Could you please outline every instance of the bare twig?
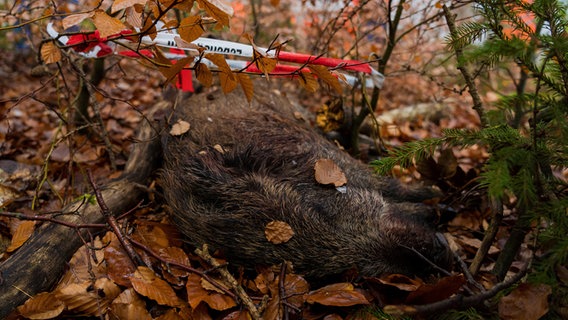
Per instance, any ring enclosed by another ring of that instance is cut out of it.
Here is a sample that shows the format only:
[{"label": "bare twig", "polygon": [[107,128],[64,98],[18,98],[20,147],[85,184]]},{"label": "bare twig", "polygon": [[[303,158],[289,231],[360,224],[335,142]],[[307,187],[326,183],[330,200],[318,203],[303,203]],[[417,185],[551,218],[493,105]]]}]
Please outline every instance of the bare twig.
[{"label": "bare twig", "polygon": [[[113,232],[117,237],[122,246],[125,250],[132,261],[136,266],[146,266],[144,262],[132,246],[130,242],[126,239],[118,225],[116,217],[111,213],[105,202],[99,189],[95,183],[92,174],[93,173],[88,169],[87,173],[89,181],[92,187],[94,192],[102,214],[105,218],[108,224]],[[151,269],[151,266],[147,266],[148,267]]]},{"label": "bare twig", "polygon": [[448,299],[425,305],[403,306],[386,306],[384,311],[394,314],[419,315],[424,316],[430,314],[439,313],[446,310],[453,309],[462,309],[478,305],[484,301],[493,297],[503,290],[510,287],[522,279],[527,274],[529,263],[527,262],[520,272],[508,280],[498,283],[491,289],[473,296],[465,297],[462,295],[456,295]]},{"label": "bare twig", "polygon": [[[488,124],[487,120],[483,106],[482,101],[477,90],[477,87],[472,76],[466,66],[464,57],[462,49],[456,46],[454,49],[458,64],[457,67],[460,71],[469,89],[469,93],[473,100],[473,108],[477,113],[482,127],[486,127]],[[446,20],[452,39],[457,38],[457,32],[455,22],[455,16],[446,5],[443,5],[443,9]]]},{"label": "bare twig", "polygon": [[262,310],[258,309],[250,297],[243,288],[234,277],[230,274],[225,266],[223,266],[218,262],[208,253],[208,247],[205,243],[201,249],[196,249],[195,252],[198,256],[207,261],[211,266],[216,267],[223,278],[235,292],[236,294],[247,308],[252,318],[256,320],[262,319]]}]

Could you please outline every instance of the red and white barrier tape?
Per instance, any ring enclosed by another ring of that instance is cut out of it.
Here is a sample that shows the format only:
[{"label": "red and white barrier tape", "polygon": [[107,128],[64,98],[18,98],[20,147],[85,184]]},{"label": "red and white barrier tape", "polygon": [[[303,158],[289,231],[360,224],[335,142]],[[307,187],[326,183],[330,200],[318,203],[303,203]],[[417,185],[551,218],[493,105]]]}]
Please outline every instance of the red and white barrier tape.
[{"label": "red and white barrier tape", "polygon": [[[66,46],[73,46],[77,53],[88,58],[96,58],[115,53],[127,56],[139,57],[141,53],[128,54],[129,50],[117,52],[117,45],[112,41],[108,41],[108,38],[101,38],[97,31],[91,34],[61,35],[53,28],[53,24],[49,23],[46,30],[50,36]],[[277,56],[277,60],[294,63],[322,65],[327,67],[359,72],[368,74],[370,78],[365,80],[365,86],[369,88],[376,87],[381,88],[384,82],[384,77],[381,73],[374,69],[366,62],[323,57],[280,51]],[[206,38],[198,38],[193,44],[205,48],[205,52],[215,53],[252,58],[254,54],[253,46],[229,41]],[[195,49],[180,48],[176,43],[175,38],[180,36],[178,34],[166,31],[159,31],[153,40],[148,36],[142,37],[141,44],[151,45],[187,51],[195,51]],[[254,73],[262,73],[256,66],[249,61],[233,60],[226,60],[232,70],[242,70]],[[278,64],[271,74],[286,76],[298,71],[298,66]],[[133,43],[128,38],[130,30],[125,31],[109,38],[121,38],[116,41]],[[342,73],[341,75],[351,87],[360,82],[357,77]],[[275,50],[269,50],[265,48],[257,48],[268,57],[275,57]],[[188,56],[184,54],[170,53],[165,56],[170,59],[180,59]],[[200,59],[211,68],[217,67],[206,59]],[[143,55],[150,55],[149,51]]]}]

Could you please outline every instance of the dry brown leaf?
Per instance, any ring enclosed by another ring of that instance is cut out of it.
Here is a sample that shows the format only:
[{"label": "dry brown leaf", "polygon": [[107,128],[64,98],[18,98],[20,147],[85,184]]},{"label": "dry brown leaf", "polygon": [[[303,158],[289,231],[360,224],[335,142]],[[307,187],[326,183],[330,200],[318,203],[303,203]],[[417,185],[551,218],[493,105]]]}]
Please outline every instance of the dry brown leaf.
[{"label": "dry brown leaf", "polygon": [[295,78],[297,79],[301,86],[309,92],[316,92],[319,87],[319,85],[314,75],[308,72],[300,72]]},{"label": "dry brown leaf", "polygon": [[160,67],[159,69],[162,74],[166,77],[166,81],[172,83],[174,83],[177,75],[188,65],[193,62],[195,58],[190,56],[183,58],[176,61],[172,64],[167,67]]},{"label": "dry brown leaf", "polygon": [[[88,248],[84,245],[78,249],[68,263],[68,270],[59,282],[58,287],[62,287],[74,283],[82,283],[85,281],[92,279],[93,275],[97,278],[105,277],[108,273],[104,259],[104,246],[99,236],[97,236],[93,242],[88,244]],[[93,259],[93,255],[97,260]]]},{"label": "dry brown leaf", "polygon": [[136,292],[155,301],[159,304],[175,307],[182,306],[183,302],[178,297],[170,285],[165,281],[157,277],[155,273],[147,267],[139,266],[136,271],[130,279],[132,285]]},{"label": "dry brown leaf", "polygon": [[432,303],[443,300],[457,293],[466,282],[466,280],[463,274],[458,274],[456,275],[448,276],[438,280],[435,284],[424,284],[415,291],[411,292],[404,303],[411,305],[419,305]]},{"label": "dry brown leaf", "polygon": [[148,320],[152,319],[152,318],[148,311],[145,303],[135,291],[131,287],[122,292],[112,303],[110,307],[110,314],[116,319],[124,320],[131,319],[137,319]]},{"label": "dry brown leaf", "polygon": [[103,11],[103,10],[98,9],[91,18],[95,26],[100,33],[100,37],[105,38],[111,35],[118,34],[123,30],[127,29],[125,25],[119,20],[110,16]]},{"label": "dry brown leaf", "polygon": [[111,13],[114,13],[120,10],[130,7],[134,6],[136,4],[145,5],[147,1],[148,0],[115,0],[112,5],[111,9]]},{"label": "dry brown leaf", "polygon": [[81,23],[84,20],[91,17],[94,14],[91,12],[87,13],[83,13],[70,15],[66,17],[62,20],[62,25],[63,29],[67,29],[77,25]]},{"label": "dry brown leaf", "polygon": [[[167,261],[171,261],[190,267],[190,262],[189,258],[185,252],[181,248],[177,247],[168,247],[159,250],[158,253],[163,259]],[[168,270],[168,274],[169,273],[176,277],[184,277],[188,275],[188,271],[187,271],[175,266],[165,266],[164,270]]]},{"label": "dry brown leaf", "polygon": [[347,179],[340,167],[336,165],[334,161],[330,159],[320,159],[316,161],[314,168],[315,172],[315,178],[318,183],[325,185],[332,184],[336,187],[344,186],[347,182]]},{"label": "dry brown leaf", "polygon": [[237,78],[233,72],[228,73],[222,72],[219,74],[220,84],[225,94],[232,92],[236,87],[237,89],[238,83]]},{"label": "dry brown leaf", "polygon": [[220,54],[208,53],[204,57],[208,59],[216,65],[220,71],[219,75],[220,83],[224,93],[229,93],[237,87],[238,83],[237,78],[228,65],[224,56]]},{"label": "dry brown leaf", "polygon": [[110,279],[111,279],[118,284],[123,286],[130,287],[130,278],[136,270],[130,258],[126,253],[120,243],[117,239],[115,234],[111,232],[108,232],[103,239],[103,243],[109,243],[104,250],[104,258],[106,262],[108,275]]},{"label": "dry brown leaf", "polygon": [[107,307],[112,301],[116,297],[120,294],[121,290],[116,284],[109,279],[105,278],[100,278],[96,280],[94,286],[91,281],[86,281],[80,284],[71,284],[61,288],[56,291],[56,297],[63,302],[64,302],[68,310],[77,313],[85,314],[91,316],[100,316],[101,313],[105,312]]},{"label": "dry brown leaf", "polygon": [[197,0],[199,6],[205,10],[208,15],[217,20],[219,24],[223,27],[228,27],[230,18],[233,14],[233,10],[232,7],[219,0]]},{"label": "dry brown leaf", "polygon": [[172,125],[172,127],[170,131],[170,134],[173,136],[178,136],[183,134],[189,131],[190,127],[190,124],[184,120],[178,119],[178,121]]},{"label": "dry brown leaf", "polygon": [[[183,317],[174,309],[169,309],[164,314],[154,319],[159,320],[178,320],[189,319]],[[199,318],[192,318],[195,319],[201,319]]]},{"label": "dry brown leaf", "polygon": [[140,223],[138,227],[132,236],[134,239],[139,241],[145,244],[154,251],[156,252],[164,248],[171,246],[169,240],[170,235],[164,231],[170,226],[165,224],[145,223]]},{"label": "dry brown leaf", "polygon": [[549,311],[548,298],[552,291],[551,286],[544,284],[533,284],[523,283],[516,288],[508,295],[504,297],[499,301],[498,310],[500,319],[507,320],[535,320],[539,319]]},{"label": "dry brown leaf", "polygon": [[410,278],[407,276],[399,274],[388,274],[378,279],[380,283],[391,286],[395,287],[401,290],[411,292],[415,291],[424,284],[423,282],[415,279]]},{"label": "dry brown leaf", "polygon": [[195,309],[202,301],[209,305],[212,309],[222,311],[236,306],[235,301],[230,297],[224,294],[221,294],[214,291],[209,291],[203,288],[201,282],[201,276],[192,273],[188,277],[186,287],[188,298],[189,303],[191,307]]},{"label": "dry brown leaf", "polygon": [[59,62],[61,59],[61,54],[60,50],[54,42],[45,42],[41,47],[40,54],[41,52],[41,57],[42,61],[46,64],[55,63]]},{"label": "dry brown leaf", "polygon": [[[300,309],[303,305],[305,301],[304,296],[309,290],[309,285],[303,277],[295,274],[286,274],[284,284],[284,289],[281,291],[287,294],[286,303]],[[269,288],[272,298],[269,302],[263,315],[263,319],[282,319],[283,311],[280,294],[280,278],[279,276],[270,281]],[[267,274],[269,276],[265,279],[270,279],[273,277]]]},{"label": "dry brown leaf", "polygon": [[201,24],[202,20],[200,16],[189,16],[181,20],[178,30],[181,38],[185,41],[189,43],[199,38],[203,34],[204,30]]},{"label": "dry brown leaf", "polygon": [[306,295],[306,302],[311,304],[316,303],[328,306],[351,306],[359,304],[369,304],[369,302],[363,294],[355,289],[351,283],[335,283],[337,284],[332,284],[311,292]]},{"label": "dry brown leaf", "polygon": [[335,77],[332,74],[327,68],[327,67],[319,65],[308,65],[308,67],[311,71],[313,73],[320,79],[326,83],[334,89],[338,94],[342,94],[343,92],[343,88],[339,82],[339,80]]},{"label": "dry brown leaf", "polygon": [[294,232],[289,224],[285,222],[281,221],[271,221],[266,225],[265,230],[265,235],[268,241],[274,244],[279,244],[284,243],[290,240],[294,234]]},{"label": "dry brown leaf", "polygon": [[51,319],[57,317],[64,310],[65,306],[63,302],[56,298],[54,293],[50,292],[43,292],[34,296],[26,301],[24,305],[18,307],[18,312],[24,317],[30,319]]},{"label": "dry brown leaf", "polygon": [[212,85],[213,77],[212,79],[212,74],[208,67],[204,64],[202,63],[198,63],[195,67],[195,74],[197,79],[200,83],[206,87],[210,87]]},{"label": "dry brown leaf", "polygon": [[242,73],[236,73],[237,79],[241,87],[242,88],[246,98],[249,103],[252,101],[254,94],[254,89],[252,80],[251,80],[249,75]]},{"label": "dry brown leaf", "polygon": [[35,221],[21,221],[13,234],[10,246],[6,250],[6,252],[13,252],[26,242],[30,237],[33,233],[35,225]]}]

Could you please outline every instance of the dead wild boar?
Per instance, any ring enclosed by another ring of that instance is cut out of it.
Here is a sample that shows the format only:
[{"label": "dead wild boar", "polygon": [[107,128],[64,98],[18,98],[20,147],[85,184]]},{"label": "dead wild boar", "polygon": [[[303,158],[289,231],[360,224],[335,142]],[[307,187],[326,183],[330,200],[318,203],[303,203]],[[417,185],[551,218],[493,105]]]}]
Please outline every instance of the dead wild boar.
[{"label": "dead wild boar", "polygon": [[[427,188],[407,188],[394,179],[374,175],[369,168],[353,158],[294,117],[295,108],[287,99],[275,91],[257,87],[253,104],[248,104],[239,89],[227,96],[220,92],[196,95],[179,107],[170,121],[171,125],[180,119],[190,123],[189,131],[177,137],[166,133],[163,138],[164,166],[161,181],[166,201],[172,213],[174,222],[191,243],[199,247],[205,243],[211,247],[222,251],[230,264],[253,268],[258,265],[270,265],[290,261],[298,273],[317,278],[340,273],[355,266],[361,275],[376,276],[385,272],[423,275],[434,271],[425,258],[443,268],[449,265],[451,255],[446,243],[434,229],[434,215],[431,209],[419,202],[432,195]],[[341,168],[347,178],[346,190],[342,193],[331,186],[318,184],[314,177],[314,163],[320,159],[330,159]],[[271,221],[285,221],[295,233],[286,243],[274,244],[266,239],[265,228]]]}]

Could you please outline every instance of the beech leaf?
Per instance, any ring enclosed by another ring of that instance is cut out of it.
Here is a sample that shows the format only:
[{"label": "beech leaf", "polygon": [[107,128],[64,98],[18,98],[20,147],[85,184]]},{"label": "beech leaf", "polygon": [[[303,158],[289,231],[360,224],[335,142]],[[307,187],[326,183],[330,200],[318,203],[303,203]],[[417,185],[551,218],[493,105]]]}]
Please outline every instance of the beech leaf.
[{"label": "beech leaf", "polygon": [[178,136],[183,134],[189,131],[190,127],[190,124],[184,120],[178,119],[178,121],[172,125],[172,127],[170,131],[170,134],[173,136]]},{"label": "beech leaf", "polygon": [[105,38],[111,35],[117,34],[126,29],[127,29],[125,25],[119,20],[110,16],[103,11],[103,10],[98,9],[91,18],[95,26],[100,33],[100,38]]},{"label": "beech leaf", "polygon": [[189,43],[199,38],[204,31],[203,27],[201,24],[202,20],[200,16],[190,16],[181,20],[178,30],[181,38],[185,41]]},{"label": "beech leaf", "polygon": [[30,237],[33,233],[35,224],[35,221],[22,221],[18,226],[15,231],[12,238],[10,246],[6,250],[6,252],[13,252],[26,242]]},{"label": "beech leaf", "polygon": [[55,43],[51,42],[46,42],[41,46],[41,50],[40,52],[42,61],[46,64],[56,63],[60,61],[61,59],[61,54],[60,50]]},{"label": "beech leaf", "polygon": [[51,319],[56,317],[60,315],[65,308],[65,306],[63,302],[56,298],[54,294],[50,292],[43,292],[34,296],[26,301],[24,305],[17,307],[18,311],[23,317],[31,319]]},{"label": "beech leaf", "polygon": [[314,168],[315,172],[315,178],[318,183],[325,185],[332,184],[336,187],[344,186],[347,182],[347,179],[340,167],[335,164],[332,159],[320,159],[316,161]]},{"label": "beech leaf", "polygon": [[279,244],[284,243],[290,240],[294,234],[294,232],[289,224],[285,222],[281,221],[271,221],[266,225],[265,230],[265,235],[268,241],[274,244]]},{"label": "beech leaf", "polygon": [[193,273],[188,276],[186,287],[188,299],[190,306],[194,309],[203,301],[213,309],[221,311],[234,307],[236,304],[234,300],[230,297],[224,294],[219,293],[214,291],[209,291],[203,288],[201,281],[202,277]]},{"label": "beech leaf", "polygon": [[539,319],[549,311],[548,298],[552,291],[551,286],[544,284],[534,284],[522,283],[508,295],[504,297],[499,301],[498,310],[500,319],[509,320],[535,320]]},{"label": "beech leaf", "polygon": [[316,303],[328,306],[351,306],[361,304],[369,304],[369,302],[363,294],[355,289],[351,283],[337,283],[326,286],[314,291],[309,292],[306,296],[306,302],[311,304]]},{"label": "beech leaf", "polygon": [[308,65],[308,67],[311,71],[314,74],[320,79],[332,87],[338,94],[342,94],[343,90],[343,89],[338,79],[332,75],[332,74],[327,68],[327,67],[319,65]]},{"label": "beech leaf", "polygon": [[165,305],[175,307],[182,306],[183,302],[178,297],[170,285],[165,281],[157,277],[153,271],[148,268],[143,266],[139,266],[136,271],[130,279],[132,285],[136,292],[146,297],[156,301],[159,305]]},{"label": "beech leaf", "polygon": [[216,20],[222,27],[227,26],[228,28],[230,18],[233,14],[233,10],[231,6],[221,1],[217,0],[197,0],[199,6],[205,10],[207,14]]}]

